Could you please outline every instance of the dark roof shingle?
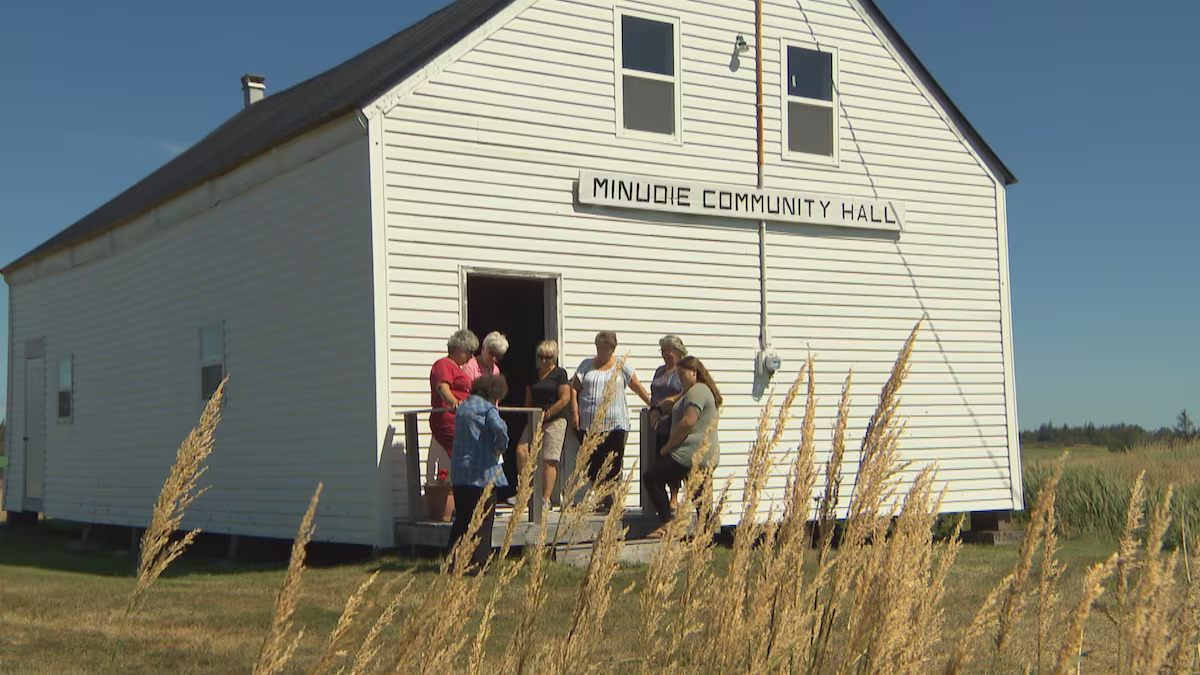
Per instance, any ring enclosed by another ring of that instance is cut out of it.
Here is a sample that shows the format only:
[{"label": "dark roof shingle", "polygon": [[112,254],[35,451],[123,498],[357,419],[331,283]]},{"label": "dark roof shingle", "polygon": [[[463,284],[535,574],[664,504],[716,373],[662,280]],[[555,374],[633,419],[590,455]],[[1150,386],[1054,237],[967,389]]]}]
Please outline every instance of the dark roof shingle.
[{"label": "dark roof shingle", "polygon": [[222,175],[257,155],[370,102],[438,56],[514,0],[458,0],[381,43],[335,67],[245,108],[197,143],[125,191],[4,268],[4,272],[65,246],[116,227],[213,177]]}]

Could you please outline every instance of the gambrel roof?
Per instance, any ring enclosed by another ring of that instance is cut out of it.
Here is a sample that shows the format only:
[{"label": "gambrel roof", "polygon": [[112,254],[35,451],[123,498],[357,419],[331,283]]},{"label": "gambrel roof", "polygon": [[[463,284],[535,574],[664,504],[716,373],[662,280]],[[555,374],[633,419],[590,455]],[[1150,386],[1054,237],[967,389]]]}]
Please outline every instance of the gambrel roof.
[{"label": "gambrel roof", "polygon": [[[220,176],[262,153],[355,110],[361,109],[419,70],[516,0],[458,0],[362,53],[329,70],[245,108],[200,141],[122,193],[4,268],[3,273],[60,249],[108,231],[127,222],[210,179]],[[885,32],[888,39],[936,97],[961,131],[1008,186],[1017,180],[969,122],[889,22],[872,0],[857,0]]]}]

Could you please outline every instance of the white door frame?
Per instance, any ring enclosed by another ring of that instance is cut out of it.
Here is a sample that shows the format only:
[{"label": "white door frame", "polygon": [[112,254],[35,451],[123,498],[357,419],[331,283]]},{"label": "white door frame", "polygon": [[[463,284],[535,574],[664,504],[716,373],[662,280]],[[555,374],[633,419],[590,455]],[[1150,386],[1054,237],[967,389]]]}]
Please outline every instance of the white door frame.
[{"label": "white door frame", "polygon": [[[549,332],[560,346],[560,363],[563,363],[563,302],[562,273],[552,272],[469,266],[459,266],[460,326],[466,326],[468,317],[467,296],[467,282],[469,276],[482,277],[511,278],[538,280],[543,281],[544,296],[543,294],[544,322],[550,328]],[[553,293],[553,299],[545,296]]]}]

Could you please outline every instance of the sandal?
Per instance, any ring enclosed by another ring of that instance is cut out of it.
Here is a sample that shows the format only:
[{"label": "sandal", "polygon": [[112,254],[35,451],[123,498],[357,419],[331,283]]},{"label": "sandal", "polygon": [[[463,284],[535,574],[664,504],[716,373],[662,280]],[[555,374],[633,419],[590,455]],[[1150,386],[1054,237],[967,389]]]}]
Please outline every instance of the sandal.
[{"label": "sandal", "polygon": [[660,526],[654,530],[646,534],[644,538],[649,539],[661,539],[665,537],[666,533],[665,527]]}]

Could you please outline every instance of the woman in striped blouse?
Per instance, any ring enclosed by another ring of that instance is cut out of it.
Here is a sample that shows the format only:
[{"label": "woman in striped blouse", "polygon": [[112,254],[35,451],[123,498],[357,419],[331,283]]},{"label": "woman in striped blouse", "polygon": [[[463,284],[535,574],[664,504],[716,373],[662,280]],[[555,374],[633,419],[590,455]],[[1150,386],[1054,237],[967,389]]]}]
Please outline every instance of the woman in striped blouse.
[{"label": "woman in striped blouse", "polygon": [[[577,431],[581,436],[596,424],[601,436],[600,443],[588,461],[588,475],[593,484],[615,480],[622,472],[624,451],[630,423],[630,415],[623,390],[626,385],[648,406],[650,401],[649,395],[631,368],[625,363],[618,370],[615,352],[618,344],[615,332],[602,330],[595,338],[596,357],[587,359],[580,363],[571,382],[572,390],[572,413]],[[622,379],[618,391],[601,417],[599,409],[607,384],[615,374]],[[611,496],[606,496],[601,505],[602,511],[611,507]],[[604,475],[599,475],[605,462],[611,456],[612,461]]]}]

